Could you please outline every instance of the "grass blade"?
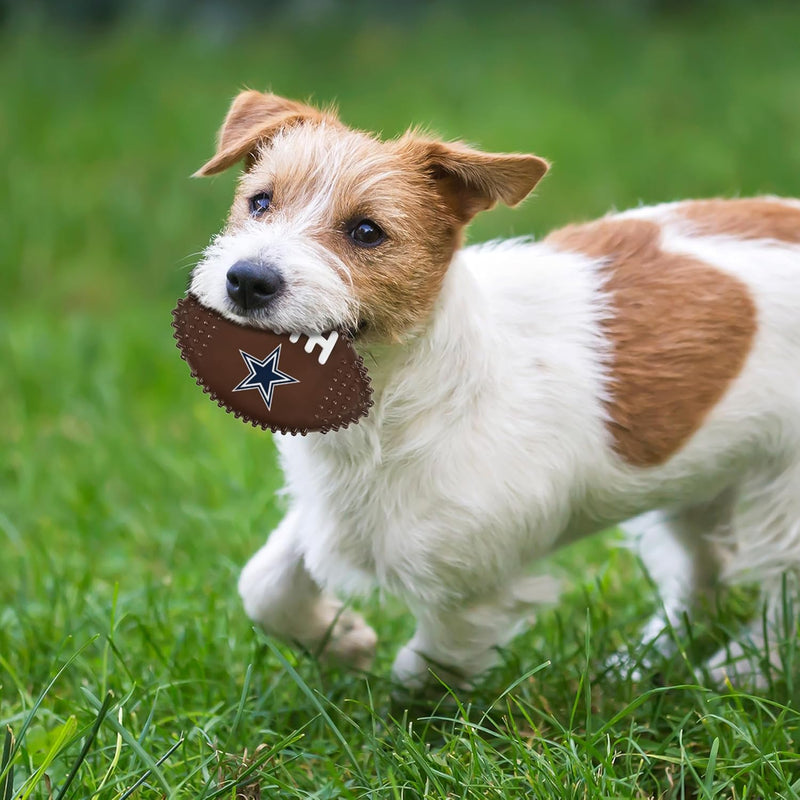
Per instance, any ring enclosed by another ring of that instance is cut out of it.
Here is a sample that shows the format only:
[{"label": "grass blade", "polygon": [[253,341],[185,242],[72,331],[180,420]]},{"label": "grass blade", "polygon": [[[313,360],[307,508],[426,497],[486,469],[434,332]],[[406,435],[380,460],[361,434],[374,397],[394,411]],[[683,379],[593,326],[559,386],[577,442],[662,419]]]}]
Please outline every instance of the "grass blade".
[{"label": "grass blade", "polygon": [[[142,785],[152,772],[149,768],[136,782],[119,797],[119,800],[126,800],[138,787]],[[185,738],[182,733],[179,740],[172,745],[169,749],[159,760],[155,762],[155,767],[160,767],[184,741]]]},{"label": "grass blade", "polygon": [[[142,746],[129,730],[122,725],[123,724],[112,716],[107,718],[111,726],[122,738],[125,742],[139,757],[149,769],[156,778],[164,791],[169,796],[171,789],[165,777],[150,754],[146,752]],[[98,710],[103,706],[98,699],[88,690],[82,686],[82,691],[92,705]]]},{"label": "grass blade", "polygon": [[84,651],[84,650],[99,637],[95,636],[90,639],[71,656],[58,670],[54,676],[41,693],[28,713],[25,720],[15,741],[12,745],[10,754],[7,762],[0,771],[0,783],[4,780],[16,754],[23,740],[26,733],[45,698],[60,677]]},{"label": "grass blade", "polygon": [[329,728],[341,745],[347,755],[360,779],[367,785],[366,778],[361,767],[347,741],[316,695],[274,644],[269,639],[265,639],[267,645],[293,680],[303,693],[312,703],[326,722]]},{"label": "grass blade", "polygon": [[77,721],[74,716],[70,716],[64,724],[59,732],[57,737],[50,748],[41,764],[36,771],[28,780],[18,796],[18,800],[27,800],[45,774],[47,769],[60,752],[67,741],[74,733],[77,728]]},{"label": "grass blade", "polygon": [[5,777],[1,779],[0,788],[0,798],[3,800],[11,800],[13,789],[13,768],[11,762],[14,743],[14,736],[11,728],[7,725],[2,757],[0,761],[0,768]]},{"label": "grass blade", "polygon": [[113,693],[108,691],[89,733],[78,756],[57,795],[55,800],[62,800],[67,790],[74,780],[81,765],[87,756],[102,723],[107,713],[113,698]]}]

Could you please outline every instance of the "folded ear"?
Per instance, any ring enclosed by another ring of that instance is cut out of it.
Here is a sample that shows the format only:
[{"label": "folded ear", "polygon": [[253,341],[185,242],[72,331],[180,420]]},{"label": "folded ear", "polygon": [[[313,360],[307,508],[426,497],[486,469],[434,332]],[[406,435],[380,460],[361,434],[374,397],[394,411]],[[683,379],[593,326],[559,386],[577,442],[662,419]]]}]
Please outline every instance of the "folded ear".
[{"label": "folded ear", "polygon": [[234,99],[218,135],[216,154],[195,173],[194,177],[212,175],[225,170],[247,157],[252,155],[260,143],[267,140],[281,128],[304,121],[319,121],[334,118],[305,104],[268,93],[253,91],[244,91]]},{"label": "folded ear", "polygon": [[517,205],[530,193],[549,168],[548,161],[534,155],[518,154],[497,154],[481,152],[458,142],[450,143],[409,137],[413,148],[421,159],[423,168],[434,180],[438,189],[459,220],[466,223],[479,212],[490,208],[499,202],[512,206]]}]

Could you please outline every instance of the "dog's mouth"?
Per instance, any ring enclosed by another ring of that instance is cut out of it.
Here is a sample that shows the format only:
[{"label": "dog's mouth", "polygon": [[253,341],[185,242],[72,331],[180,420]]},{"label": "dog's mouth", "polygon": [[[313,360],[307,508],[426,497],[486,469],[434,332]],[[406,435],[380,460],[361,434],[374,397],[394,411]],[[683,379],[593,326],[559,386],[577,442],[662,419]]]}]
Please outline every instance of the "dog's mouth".
[{"label": "dog's mouth", "polygon": [[[276,326],[274,321],[270,317],[269,313],[261,309],[253,310],[246,310],[232,302],[228,301],[225,307],[226,315],[234,321],[246,327],[262,328],[281,334],[288,334],[295,333],[298,331],[280,326]],[[304,330],[300,332],[306,335],[319,335],[328,333],[336,327],[347,334],[354,341],[364,336],[370,329],[369,322],[360,316],[357,323],[348,327],[333,326],[318,330]]]}]

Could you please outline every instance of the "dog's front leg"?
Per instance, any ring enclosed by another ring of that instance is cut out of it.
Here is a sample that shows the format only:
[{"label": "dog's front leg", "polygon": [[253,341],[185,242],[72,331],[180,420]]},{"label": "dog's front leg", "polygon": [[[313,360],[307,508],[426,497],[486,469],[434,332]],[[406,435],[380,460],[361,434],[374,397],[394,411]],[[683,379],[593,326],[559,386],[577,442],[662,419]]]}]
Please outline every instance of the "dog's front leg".
[{"label": "dog's front leg", "polygon": [[306,569],[298,544],[297,532],[303,518],[297,510],[290,510],[262,548],[253,556],[242,571],[239,582],[239,590],[247,615],[267,632],[284,640],[298,644],[323,658],[344,663],[359,669],[367,669],[373,660],[377,639],[376,634],[357,613],[343,608],[340,601],[324,593]]}]

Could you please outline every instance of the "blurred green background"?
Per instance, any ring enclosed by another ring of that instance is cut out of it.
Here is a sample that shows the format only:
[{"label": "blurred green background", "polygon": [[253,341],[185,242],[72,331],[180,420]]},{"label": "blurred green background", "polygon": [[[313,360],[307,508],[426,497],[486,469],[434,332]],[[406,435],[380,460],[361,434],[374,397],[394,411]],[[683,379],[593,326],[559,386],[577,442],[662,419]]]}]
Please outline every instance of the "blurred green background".
[{"label": "blurred green background", "polygon": [[[150,707],[161,727],[152,752],[194,725],[213,739],[223,730],[237,752],[303,707],[304,695],[286,695],[266,723],[264,700],[241,725],[231,723],[240,695],[269,698],[278,664],[254,637],[234,595],[237,570],[281,514],[273,494],[280,481],[269,437],[222,413],[195,388],[173,345],[169,314],[200,251],[225,219],[235,175],[199,182],[188,177],[212,152],[214,135],[234,94],[244,86],[337,105],[345,122],[392,137],[414,123],[488,149],[535,152],[553,161],[551,173],[521,210],[497,210],[476,220],[470,239],[529,234],[631,205],[698,196],[800,193],[800,3],[554,2],[540,3],[95,3],[5,5],[0,13],[0,718],[17,728],[63,660],[87,645],[38,710],[26,762],[30,772],[49,746],[47,736],[73,714],[86,726],[96,714],[83,689],[100,697],[111,687],[138,737]],[[524,665],[582,652],[587,592],[599,651],[613,648],[652,606],[633,558],[590,543],[562,558],[570,588],[558,626],[552,617],[515,648]],[[383,640],[375,673],[384,674],[410,624],[399,608],[367,602]],[[143,769],[134,752],[118,766],[120,786]],[[550,684],[552,706],[572,703],[568,682]],[[100,756],[85,786],[97,788],[106,761]],[[258,683],[244,685],[246,664],[257,663]],[[63,778],[70,759],[50,768]],[[645,792],[662,790],[651,775]]]}]

